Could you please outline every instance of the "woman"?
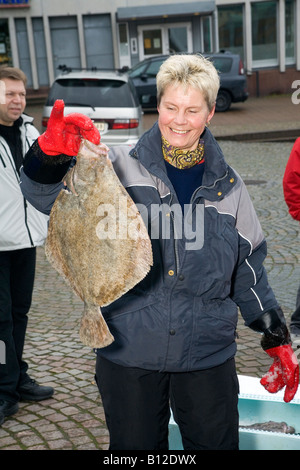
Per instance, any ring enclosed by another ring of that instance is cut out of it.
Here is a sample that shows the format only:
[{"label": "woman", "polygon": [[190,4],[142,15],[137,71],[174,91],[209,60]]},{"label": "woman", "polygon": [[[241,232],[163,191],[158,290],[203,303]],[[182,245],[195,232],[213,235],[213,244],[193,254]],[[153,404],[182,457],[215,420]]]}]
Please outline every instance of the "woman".
[{"label": "woman", "polygon": [[[238,383],[235,367],[237,311],[238,306],[248,326],[263,333],[262,346],[275,361],[262,382],[272,393],[286,386],[285,401],[293,398],[298,386],[298,367],[291,348],[283,314],[268,283],[262,263],[266,254],[266,243],[244,184],[234,170],[228,166],[217,143],[206,126],[213,117],[219,84],[219,77],[212,63],[198,55],[173,55],[163,64],[157,76],[159,120],[140,140],[134,149],[115,147],[110,150],[110,158],[122,183],[135,202],[147,210],[145,216],[152,242],[154,265],[148,276],[133,289],[102,311],[115,340],[111,345],[97,351],[96,376],[106,415],[111,450],[132,449],[168,449],[169,400],[180,429],[185,449],[238,449]],[[71,159],[65,156],[71,136],[68,132],[69,121],[58,138],[55,133],[56,128],[62,129],[64,118],[54,115],[46,132],[31,149],[24,164],[23,191],[27,196],[32,191],[35,204],[47,192],[40,209],[47,212],[61,187],[55,157],[46,156],[55,149],[68,164]],[[46,173],[46,163],[56,171]],[[41,182],[48,183],[48,191],[43,184],[41,192]],[[77,142],[71,155],[78,151]]]}]

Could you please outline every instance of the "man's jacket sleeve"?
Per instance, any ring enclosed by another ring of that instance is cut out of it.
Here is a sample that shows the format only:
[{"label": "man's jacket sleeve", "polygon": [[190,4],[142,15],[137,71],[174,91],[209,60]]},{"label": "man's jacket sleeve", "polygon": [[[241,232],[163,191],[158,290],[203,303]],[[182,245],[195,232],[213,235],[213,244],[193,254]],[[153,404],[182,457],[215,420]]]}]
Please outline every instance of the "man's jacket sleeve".
[{"label": "man's jacket sleeve", "polygon": [[288,160],[285,171],[283,179],[283,187],[284,197],[289,210],[290,215],[296,220],[300,221],[300,137],[295,142]]}]

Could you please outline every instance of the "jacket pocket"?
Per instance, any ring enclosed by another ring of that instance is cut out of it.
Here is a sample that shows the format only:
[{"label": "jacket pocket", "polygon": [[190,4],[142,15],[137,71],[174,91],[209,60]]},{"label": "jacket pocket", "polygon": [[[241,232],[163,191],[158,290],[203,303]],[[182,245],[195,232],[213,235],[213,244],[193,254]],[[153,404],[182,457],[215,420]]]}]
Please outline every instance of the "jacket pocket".
[{"label": "jacket pocket", "polygon": [[118,316],[123,315],[137,311],[142,309],[154,303],[156,299],[152,296],[148,296],[144,294],[129,292],[107,306],[101,307],[101,311],[106,321]]},{"label": "jacket pocket", "polygon": [[236,336],[236,330],[238,318],[238,310],[236,304],[229,298],[222,300],[215,300],[205,303],[200,302],[196,309],[196,320],[195,339],[202,348],[212,354],[214,350],[224,348],[234,341]]}]

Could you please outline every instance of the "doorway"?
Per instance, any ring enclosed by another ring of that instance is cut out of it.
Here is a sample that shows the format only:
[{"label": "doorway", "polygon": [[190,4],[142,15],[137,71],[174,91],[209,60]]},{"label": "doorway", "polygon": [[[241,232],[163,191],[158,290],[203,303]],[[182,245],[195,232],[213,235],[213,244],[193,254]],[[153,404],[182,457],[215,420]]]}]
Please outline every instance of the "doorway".
[{"label": "doorway", "polygon": [[191,23],[173,23],[175,24],[138,26],[139,56],[140,61],[146,58],[157,55],[174,53],[179,52],[192,52],[192,32]]}]

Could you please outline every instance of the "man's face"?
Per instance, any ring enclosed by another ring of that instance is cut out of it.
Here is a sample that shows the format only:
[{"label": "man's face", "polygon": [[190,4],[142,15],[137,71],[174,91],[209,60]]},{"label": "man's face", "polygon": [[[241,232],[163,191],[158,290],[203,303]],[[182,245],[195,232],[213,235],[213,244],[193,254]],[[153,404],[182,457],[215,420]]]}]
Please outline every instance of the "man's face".
[{"label": "man's face", "polygon": [[13,124],[20,116],[24,111],[26,104],[26,92],[24,84],[22,81],[11,79],[5,78],[1,80],[4,82],[5,90],[5,104],[0,104],[0,124],[8,126],[12,126]]}]

